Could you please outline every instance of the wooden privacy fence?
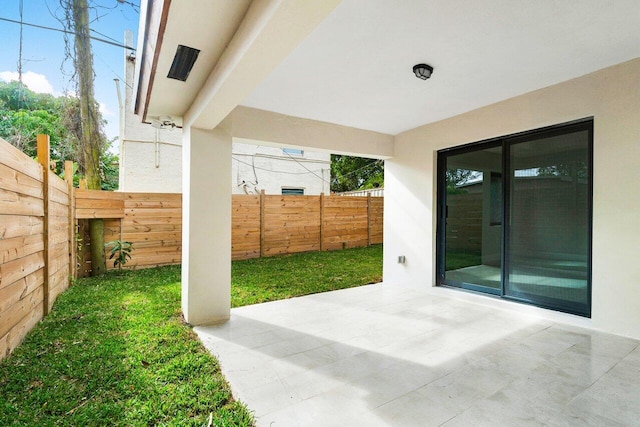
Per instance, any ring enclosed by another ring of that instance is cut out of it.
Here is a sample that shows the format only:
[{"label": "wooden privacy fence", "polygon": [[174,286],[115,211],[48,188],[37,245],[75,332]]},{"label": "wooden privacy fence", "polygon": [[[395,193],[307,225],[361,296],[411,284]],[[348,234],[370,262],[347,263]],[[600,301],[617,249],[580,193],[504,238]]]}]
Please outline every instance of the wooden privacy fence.
[{"label": "wooden privacy fence", "polygon": [[446,241],[447,248],[451,250],[470,253],[481,253],[482,249],[482,200],[483,194],[481,193],[471,193],[447,195],[447,208],[448,208]]},{"label": "wooden privacy fence", "polygon": [[232,259],[237,260],[298,252],[341,249],[355,247],[360,247],[383,242],[383,198],[373,197],[300,196],[261,195],[234,195],[232,202]]},{"label": "wooden privacy fence", "polygon": [[[383,243],[383,198],[374,197],[286,196],[262,195],[232,195],[232,259],[237,260],[307,251],[332,250]],[[116,240],[133,242],[132,258],[127,264],[127,268],[142,268],[181,263],[181,241],[182,237],[181,194],[165,193],[141,193],[107,192],[77,189],[75,193],[75,215],[78,220],[82,246],[79,275],[87,275],[90,270],[90,241],[86,219],[105,218],[105,242]],[[107,268],[113,269],[113,262],[107,262]]]},{"label": "wooden privacy fence", "polygon": [[72,185],[56,176],[49,168],[49,140],[48,136],[38,135],[38,163],[0,138],[0,360],[9,354],[22,340],[28,331],[41,319],[47,315],[57,296],[69,286],[70,262],[73,257],[73,233],[72,220],[73,190]]},{"label": "wooden privacy fence", "polygon": [[[78,189],[75,194],[76,210],[82,247],[80,257],[79,276],[87,275],[91,268],[90,253],[90,242],[87,219],[104,218],[105,243],[116,240],[133,242],[132,258],[126,265],[131,268],[144,268],[169,264],[177,264],[181,262],[181,241],[182,235],[181,194],[165,193],[138,193],[110,192]],[[114,264],[107,259],[107,268],[112,269]]]},{"label": "wooden privacy fence", "polygon": [[[90,271],[88,220],[98,218],[104,219],[105,242],[116,240],[133,242],[132,257],[126,267],[140,268],[181,263],[182,218],[181,194],[153,193],[121,193],[73,189],[72,162],[65,163],[65,181],[49,170],[49,136],[38,135],[38,163],[0,138],[0,360],[9,354],[22,340],[28,331],[49,312],[57,296],[69,286],[70,279]],[[382,243],[383,198],[372,197],[277,196],[261,195],[234,195],[232,201],[232,258],[236,260],[306,251],[333,250]],[[113,262],[108,262],[107,266],[113,269]]]}]

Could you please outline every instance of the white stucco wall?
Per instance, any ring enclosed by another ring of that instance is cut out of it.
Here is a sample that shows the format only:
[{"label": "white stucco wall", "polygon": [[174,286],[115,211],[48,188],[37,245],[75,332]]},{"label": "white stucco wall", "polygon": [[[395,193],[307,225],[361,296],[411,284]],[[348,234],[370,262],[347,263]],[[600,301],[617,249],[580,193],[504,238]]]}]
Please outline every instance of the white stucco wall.
[{"label": "white stucco wall", "polygon": [[263,188],[266,194],[281,194],[283,188],[292,188],[303,189],[305,195],[317,195],[321,193],[329,194],[330,188],[330,154],[303,151],[302,156],[294,154],[289,156],[284,153],[282,148],[240,143],[233,143],[232,186],[233,194],[259,194]]},{"label": "white stucco wall", "polygon": [[148,124],[142,123],[139,117],[133,113],[133,95],[134,63],[133,59],[125,59],[125,66],[126,78],[124,86],[125,97],[124,102],[124,124],[122,130],[123,135],[120,144],[120,169],[119,190],[131,192],[181,192],[182,168],[181,160],[182,156],[182,129],[157,129]]},{"label": "white stucco wall", "polygon": [[[120,191],[139,192],[171,192],[180,193],[182,189],[182,146],[183,132],[181,128],[169,129],[158,129],[140,121],[140,118],[133,113],[133,86],[134,60],[126,59],[126,74],[123,137],[120,146]],[[263,188],[267,194],[281,194],[283,188],[303,188],[306,195],[330,194],[330,154],[305,150],[302,156],[287,156],[280,148],[272,146],[233,143],[232,194],[258,194]],[[252,164],[256,167],[257,183],[254,175]]]},{"label": "white stucco wall", "polygon": [[[640,245],[640,197],[638,190],[640,177],[640,59],[636,59],[594,73],[402,133],[395,138],[394,157],[385,162],[385,211],[384,282],[409,284],[426,287],[435,285],[436,171],[436,151],[445,148],[589,117],[594,117],[594,171],[592,269],[592,318],[589,322],[593,328],[640,339],[640,263],[637,258]],[[396,263],[398,254],[406,256],[406,265]]]}]

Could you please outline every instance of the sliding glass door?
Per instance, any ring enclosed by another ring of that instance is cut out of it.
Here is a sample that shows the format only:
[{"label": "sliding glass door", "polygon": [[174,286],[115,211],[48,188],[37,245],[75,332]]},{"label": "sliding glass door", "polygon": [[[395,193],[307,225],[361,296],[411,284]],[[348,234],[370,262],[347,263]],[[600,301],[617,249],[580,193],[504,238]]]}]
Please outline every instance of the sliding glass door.
[{"label": "sliding glass door", "polygon": [[438,283],[485,292],[541,306],[586,316],[590,315],[590,284],[592,140],[592,120],[498,139],[439,152]]},{"label": "sliding glass door", "polygon": [[501,257],[502,211],[502,147],[499,143],[483,147],[460,151],[447,157],[442,172],[444,179],[442,193],[444,210],[443,227],[442,279],[444,283],[500,295],[502,286]]}]

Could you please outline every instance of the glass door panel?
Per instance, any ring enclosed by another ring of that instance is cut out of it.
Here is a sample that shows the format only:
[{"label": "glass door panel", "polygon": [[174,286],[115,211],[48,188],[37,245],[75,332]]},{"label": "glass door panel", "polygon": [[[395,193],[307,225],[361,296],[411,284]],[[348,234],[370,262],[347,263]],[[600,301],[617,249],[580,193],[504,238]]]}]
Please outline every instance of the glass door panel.
[{"label": "glass door panel", "polygon": [[441,175],[444,179],[441,183],[441,190],[444,198],[442,214],[444,249],[441,253],[441,280],[445,284],[500,294],[502,286],[501,261],[502,217],[502,146],[485,147],[481,149],[466,150],[462,153],[446,156],[445,164],[441,168]]},{"label": "glass door panel", "polygon": [[547,307],[580,314],[589,314],[589,279],[590,225],[590,133],[583,128],[573,132],[552,134],[541,137],[507,141],[508,178],[508,223],[506,244],[505,295]]}]

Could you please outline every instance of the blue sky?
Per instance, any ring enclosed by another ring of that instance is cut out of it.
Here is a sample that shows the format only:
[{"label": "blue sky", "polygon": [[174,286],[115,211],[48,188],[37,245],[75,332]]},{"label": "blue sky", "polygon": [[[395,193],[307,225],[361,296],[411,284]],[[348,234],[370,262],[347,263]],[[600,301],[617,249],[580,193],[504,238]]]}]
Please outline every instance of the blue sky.
[{"label": "blue sky", "polygon": [[[23,81],[35,92],[47,92],[60,95],[67,91],[74,92],[74,84],[70,82],[70,75],[64,75],[60,69],[64,58],[64,39],[62,33],[27,26],[23,26]],[[118,136],[118,99],[113,78],[120,78],[124,96],[124,50],[118,47],[94,41],[92,43],[94,57],[95,85],[95,97],[100,104],[104,117],[108,122],[105,131],[110,139]],[[137,36],[139,0],[126,1],[122,3],[117,0],[89,0],[90,5],[98,6],[90,12],[91,27],[93,36],[117,41],[123,44],[124,31],[128,29],[134,31],[134,44]],[[20,25],[0,20],[0,33],[2,37],[2,43],[0,59],[0,80],[17,79],[20,38]],[[61,24],[51,13],[61,14],[59,0],[23,0],[23,22],[57,28],[62,28]],[[20,0],[0,0],[0,17],[16,20],[20,19]],[[67,74],[74,70],[70,60],[65,66]],[[117,141],[111,151],[117,152]]]}]

